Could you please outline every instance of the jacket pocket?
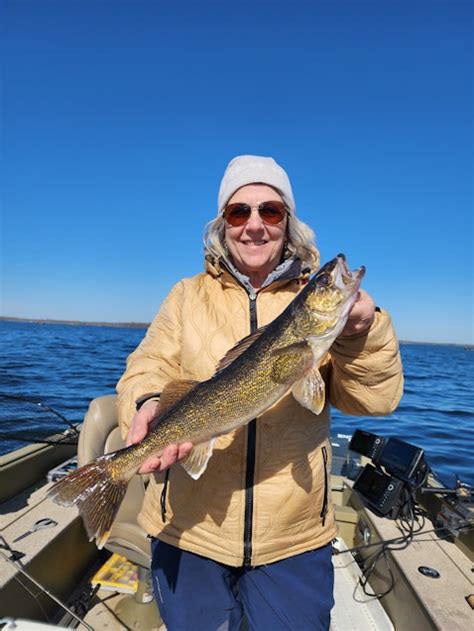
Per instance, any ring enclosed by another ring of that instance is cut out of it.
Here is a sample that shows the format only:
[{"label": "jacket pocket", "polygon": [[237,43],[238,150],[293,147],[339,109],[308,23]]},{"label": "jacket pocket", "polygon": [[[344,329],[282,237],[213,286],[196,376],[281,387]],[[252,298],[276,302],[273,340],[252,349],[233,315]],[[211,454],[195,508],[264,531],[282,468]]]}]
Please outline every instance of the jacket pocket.
[{"label": "jacket pocket", "polygon": [[320,513],[320,517],[322,521],[322,525],[324,526],[328,508],[329,481],[328,478],[328,452],[326,446],[322,446],[321,451],[322,451],[323,465],[324,482],[323,491],[323,499]]}]

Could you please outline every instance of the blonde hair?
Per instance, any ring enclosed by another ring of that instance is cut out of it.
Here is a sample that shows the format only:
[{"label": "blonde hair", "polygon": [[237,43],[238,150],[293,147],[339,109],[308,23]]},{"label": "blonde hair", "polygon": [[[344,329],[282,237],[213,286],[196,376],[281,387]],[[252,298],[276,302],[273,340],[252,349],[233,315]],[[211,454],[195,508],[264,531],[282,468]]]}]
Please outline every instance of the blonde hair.
[{"label": "blonde hair", "polygon": [[[302,262],[307,264],[312,272],[316,271],[319,267],[320,263],[320,255],[315,243],[315,234],[311,228],[292,214],[288,214],[287,222],[287,240],[285,246],[286,257],[294,255],[299,258]],[[225,222],[222,212],[217,217],[209,222],[206,226],[204,236],[205,256],[216,262],[222,258],[226,259],[228,256],[228,252],[225,240]]]}]

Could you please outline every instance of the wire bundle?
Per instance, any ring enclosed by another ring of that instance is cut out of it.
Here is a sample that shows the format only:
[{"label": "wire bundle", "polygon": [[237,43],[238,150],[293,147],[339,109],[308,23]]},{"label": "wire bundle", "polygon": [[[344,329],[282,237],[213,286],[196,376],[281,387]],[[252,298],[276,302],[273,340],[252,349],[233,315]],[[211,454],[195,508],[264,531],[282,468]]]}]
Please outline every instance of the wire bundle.
[{"label": "wire bundle", "polygon": [[[393,589],[395,581],[387,552],[393,550],[402,550],[408,547],[412,541],[415,534],[421,532],[425,524],[425,512],[416,502],[416,492],[426,483],[429,471],[428,467],[424,467],[418,474],[413,482],[406,482],[403,488],[398,506],[395,513],[396,524],[402,535],[398,541],[386,542],[381,542],[381,548],[363,562],[362,575],[359,580],[360,584],[365,595],[379,599],[383,598]],[[382,558],[385,563],[390,579],[389,586],[385,591],[377,593],[368,590],[369,580],[375,570],[377,564]]]}]

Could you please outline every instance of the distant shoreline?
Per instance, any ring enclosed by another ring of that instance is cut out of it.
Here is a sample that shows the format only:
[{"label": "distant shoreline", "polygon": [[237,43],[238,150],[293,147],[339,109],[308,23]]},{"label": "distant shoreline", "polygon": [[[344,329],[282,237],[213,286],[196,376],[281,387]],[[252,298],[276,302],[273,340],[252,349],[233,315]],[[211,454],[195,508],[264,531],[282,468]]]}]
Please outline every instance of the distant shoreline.
[{"label": "distant shoreline", "polygon": [[0,316],[0,321],[7,321],[28,323],[41,324],[58,324],[76,326],[91,326],[102,327],[125,328],[135,328],[144,329],[148,328],[150,323],[132,322],[98,322],[69,320],[43,319]]},{"label": "distant shoreline", "polygon": [[[7,321],[28,323],[41,324],[58,324],[74,326],[90,326],[101,327],[124,328],[147,329],[151,323],[131,322],[99,322],[67,320],[46,319],[25,318],[2,316],[0,316],[0,321]],[[431,345],[435,345],[452,346],[465,348],[470,350],[474,350],[474,345],[470,344],[439,342],[427,342],[408,340],[400,340],[400,344]]]}]

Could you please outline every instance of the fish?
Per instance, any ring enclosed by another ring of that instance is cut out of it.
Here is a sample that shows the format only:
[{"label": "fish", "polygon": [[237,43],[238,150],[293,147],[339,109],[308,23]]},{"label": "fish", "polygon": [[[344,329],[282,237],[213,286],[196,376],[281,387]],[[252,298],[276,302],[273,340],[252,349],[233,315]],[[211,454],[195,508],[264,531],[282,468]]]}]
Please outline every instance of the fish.
[{"label": "fish", "polygon": [[216,438],[247,424],[260,415],[290,391],[297,402],[318,415],[325,405],[325,385],[318,368],[319,363],[343,329],[365,273],[364,265],[353,272],[348,268],[344,254],[339,254],[319,269],[281,314],[269,324],[241,340],[221,360],[212,378],[201,382],[187,380],[170,382],[161,393],[159,410],[152,429],[141,442],[102,456],[58,481],[49,491],[49,496],[60,505],[77,507],[82,518],[90,541],[94,539],[100,549],[106,541],[130,480],[149,456],[160,455],[167,446],[173,443],[192,442],[194,446],[188,457],[179,463],[193,479],[197,479],[205,472]]}]

